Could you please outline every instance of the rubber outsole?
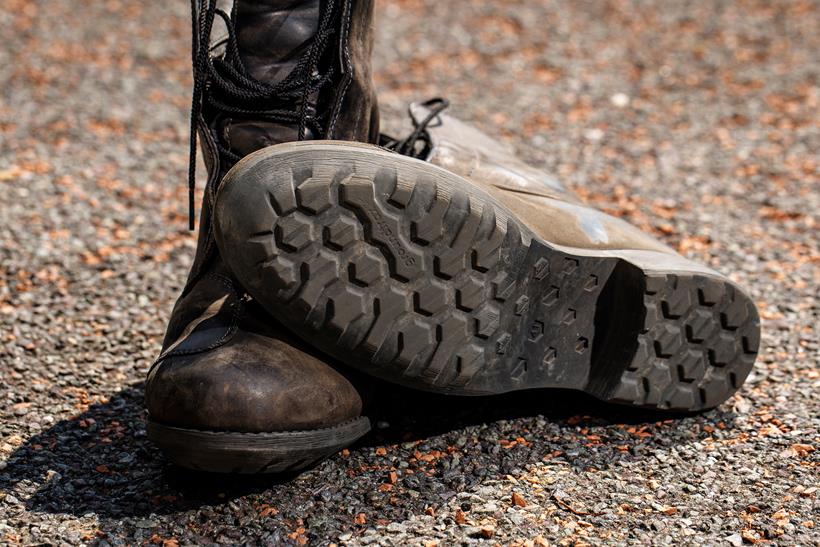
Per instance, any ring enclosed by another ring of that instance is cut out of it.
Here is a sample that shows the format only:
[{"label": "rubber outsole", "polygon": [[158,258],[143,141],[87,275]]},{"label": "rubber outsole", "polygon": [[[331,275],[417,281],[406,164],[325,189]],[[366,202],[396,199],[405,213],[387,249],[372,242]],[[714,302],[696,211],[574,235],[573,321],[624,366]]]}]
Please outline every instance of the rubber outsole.
[{"label": "rubber outsole", "polygon": [[194,430],[169,426],[150,421],[147,425],[148,438],[161,449],[171,461],[180,466],[199,471],[222,473],[259,474],[296,472],[309,468],[355,442],[370,430],[369,418],[361,417],[334,427],[301,431],[250,433]]},{"label": "rubber outsole", "polygon": [[616,252],[571,251],[540,239],[492,197],[460,177],[427,163],[359,144],[293,143],[263,149],[240,162],[226,177],[216,202],[216,238],[222,254],[245,289],[271,313],[305,340],[354,367],[381,378],[412,387],[455,394],[491,394],[531,388],[556,387],[582,390],[606,401],[673,410],[698,410],[719,405],[741,385],[753,366],[759,343],[759,320],[754,303],[727,279],[707,273],[641,267]]}]

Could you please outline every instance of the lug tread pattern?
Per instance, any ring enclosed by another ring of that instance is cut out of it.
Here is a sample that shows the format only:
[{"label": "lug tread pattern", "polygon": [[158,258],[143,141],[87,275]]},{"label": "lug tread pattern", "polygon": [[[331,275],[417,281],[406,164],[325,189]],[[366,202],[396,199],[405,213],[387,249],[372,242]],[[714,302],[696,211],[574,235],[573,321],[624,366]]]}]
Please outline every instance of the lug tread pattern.
[{"label": "lug tread pattern", "polygon": [[[717,405],[739,387],[752,368],[759,344],[759,322],[754,304],[729,282],[697,274],[648,274],[635,265],[615,276],[626,260],[610,256],[574,256],[532,237],[530,231],[495,201],[458,180],[450,181],[414,160],[398,157],[395,162],[376,162],[363,150],[337,161],[315,154],[298,154],[242,176],[260,187],[267,199],[254,199],[239,191],[231,209],[242,211],[242,227],[219,244],[242,283],[268,310],[306,340],[326,352],[379,377],[428,390],[466,394],[498,393],[536,387],[558,387],[583,390],[608,401],[665,409],[694,410]],[[622,340],[621,313],[634,317],[634,326]],[[614,307],[610,301],[613,294],[629,295]]]},{"label": "lug tread pattern", "polygon": [[638,339],[638,348],[610,396],[612,401],[673,410],[697,410],[714,407],[730,396],[742,383],[750,372],[756,358],[760,337],[759,318],[753,302],[728,282],[701,275],[656,275],[647,276],[644,296],[645,318]]},{"label": "lug tread pattern", "polygon": [[508,390],[524,389],[536,386],[551,386],[584,389],[592,360],[591,345],[595,338],[595,315],[602,286],[598,280],[609,278],[617,259],[589,257],[581,259],[566,254],[534,240],[530,246],[526,257],[513,281],[512,270],[495,279],[495,292],[491,292],[515,325],[496,338],[495,352],[502,360],[503,366],[485,369],[471,384],[476,391],[492,390],[506,385]]},{"label": "lug tread pattern", "polygon": [[[278,186],[267,190],[269,206],[254,212],[264,227],[246,236],[248,258],[265,272],[256,279],[285,311],[289,324],[299,324],[297,331],[322,345],[354,354],[377,365],[387,377],[396,375],[443,390],[462,389],[494,359],[502,325],[510,325],[502,316],[523,305],[504,298],[516,290],[515,265],[523,262],[526,252],[519,228],[467,192],[444,193],[432,179],[400,180],[396,170],[357,164],[328,173],[325,165],[293,168],[288,176],[278,176]],[[496,293],[494,278],[502,283],[501,293]]]},{"label": "lug tread pattern", "polygon": [[[440,391],[488,393],[534,384],[583,383],[589,364],[595,306],[602,284],[614,266],[614,259],[572,257],[541,244],[526,245],[523,227],[492,205],[464,191],[445,191],[434,181],[421,175],[415,180],[401,180],[395,169],[350,165],[320,175],[318,166],[296,169],[286,178],[294,190],[269,191],[273,211],[290,211],[284,216],[270,215],[267,225],[247,237],[248,249],[254,249],[256,262],[294,264],[300,273],[296,290],[281,294],[289,324],[297,323],[311,341],[334,352],[340,350],[378,367],[378,374]],[[293,288],[292,276],[275,280],[274,287]],[[275,203],[278,195],[286,196],[286,204]]]}]

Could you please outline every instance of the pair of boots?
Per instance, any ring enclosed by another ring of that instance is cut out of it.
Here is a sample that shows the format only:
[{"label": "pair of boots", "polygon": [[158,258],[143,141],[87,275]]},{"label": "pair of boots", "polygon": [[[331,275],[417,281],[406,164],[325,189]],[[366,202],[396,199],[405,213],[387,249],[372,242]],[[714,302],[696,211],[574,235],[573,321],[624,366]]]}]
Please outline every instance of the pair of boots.
[{"label": "pair of boots", "polygon": [[754,303],[725,276],[685,258],[621,220],[589,208],[550,177],[521,162],[496,141],[443,113],[442,99],[410,107],[415,131],[402,141],[379,135],[378,107],[370,76],[373,0],[237,0],[221,9],[222,0],[194,0],[194,85],[190,182],[193,187],[197,132],[208,170],[195,259],[186,286],[172,313],[161,354],[150,370],[146,386],[150,438],[176,463],[196,469],[226,472],[276,472],[300,470],[354,442],[369,431],[360,384],[342,373],[336,361],[390,382],[439,393],[474,395],[544,387],[579,389],[603,400],[657,409],[700,410],[720,404],[742,384],[754,362],[759,342],[759,322]]}]

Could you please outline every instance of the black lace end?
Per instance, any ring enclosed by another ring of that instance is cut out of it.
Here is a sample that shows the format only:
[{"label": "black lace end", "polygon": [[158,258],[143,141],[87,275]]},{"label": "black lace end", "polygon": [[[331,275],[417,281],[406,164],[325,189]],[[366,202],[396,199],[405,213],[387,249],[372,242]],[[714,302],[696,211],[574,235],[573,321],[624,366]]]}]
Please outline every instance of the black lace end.
[{"label": "black lace end", "polygon": [[189,187],[189,208],[188,217],[189,215],[188,229],[192,231],[195,230],[195,194],[193,189]]},{"label": "black lace end", "polygon": [[192,121],[189,156],[188,183],[188,229],[193,231],[195,227],[196,210],[195,209],[196,185],[196,167],[197,145],[197,138],[195,121]]}]

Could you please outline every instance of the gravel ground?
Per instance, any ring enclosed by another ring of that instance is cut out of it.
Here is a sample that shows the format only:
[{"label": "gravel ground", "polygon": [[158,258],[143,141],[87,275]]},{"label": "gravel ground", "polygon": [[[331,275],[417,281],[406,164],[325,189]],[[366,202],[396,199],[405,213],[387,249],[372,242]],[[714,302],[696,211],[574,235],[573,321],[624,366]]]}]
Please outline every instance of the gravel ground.
[{"label": "gravel ground", "polygon": [[364,441],[300,477],[272,479],[207,478],[173,468],[145,439],[141,382],[156,352],[173,300],[182,286],[195,243],[186,229],[184,188],[190,77],[188,2],[4,0],[0,27],[0,379],[0,544],[308,544],[646,544],[820,544],[818,314],[818,190],[820,33],[817,1],[759,1],[392,0],[380,2],[376,65],[385,116],[395,130],[405,102],[440,94],[452,98],[455,113],[514,144],[529,161],[561,175],[593,203],[650,230],[688,256],[720,268],[749,289],[760,307],[765,329],[758,365],[741,393],[715,411],[695,416],[659,416],[606,407],[571,393],[550,392],[464,401],[392,391],[373,411],[378,429]]}]

